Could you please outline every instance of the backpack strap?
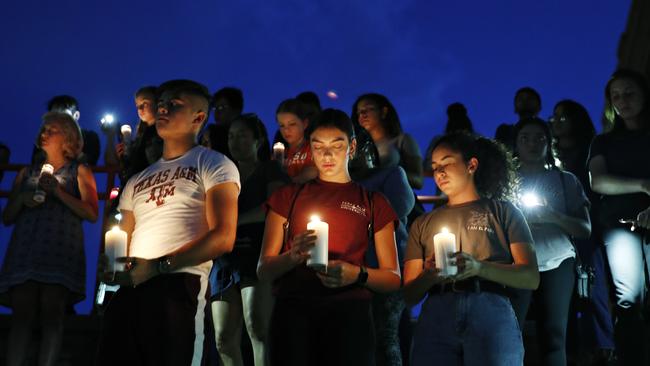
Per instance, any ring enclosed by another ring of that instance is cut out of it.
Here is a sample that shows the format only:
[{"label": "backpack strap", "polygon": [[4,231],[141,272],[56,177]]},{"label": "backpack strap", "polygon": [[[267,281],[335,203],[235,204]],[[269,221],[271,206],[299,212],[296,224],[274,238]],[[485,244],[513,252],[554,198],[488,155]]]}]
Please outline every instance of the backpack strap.
[{"label": "backpack strap", "polygon": [[368,228],[368,243],[374,241],[374,211],[373,192],[369,190],[366,190],[366,192],[367,198],[369,203],[370,213]]},{"label": "backpack strap", "polygon": [[291,218],[294,208],[297,199],[300,193],[305,186],[307,184],[301,184],[298,188],[295,194],[294,194],[291,202],[290,207],[286,220],[283,224],[283,251],[284,249],[285,251],[288,240],[290,225]]}]

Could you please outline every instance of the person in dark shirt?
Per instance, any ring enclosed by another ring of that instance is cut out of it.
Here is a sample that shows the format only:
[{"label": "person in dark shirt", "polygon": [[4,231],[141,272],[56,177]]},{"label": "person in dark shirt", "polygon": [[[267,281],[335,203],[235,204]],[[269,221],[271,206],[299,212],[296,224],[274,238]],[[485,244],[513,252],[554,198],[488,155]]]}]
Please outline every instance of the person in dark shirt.
[{"label": "person in dark shirt", "polygon": [[610,123],[606,133],[597,136],[592,143],[588,166],[591,177],[591,187],[600,197],[598,216],[616,295],[615,322],[615,339],[618,358],[622,365],[647,365],[649,361],[648,349],[648,324],[644,317],[647,292],[646,274],[650,252],[650,246],[644,243],[643,233],[629,230],[629,226],[619,223],[621,219],[636,219],[638,214],[650,206],[650,111],[650,88],[644,76],[632,70],[620,69],[613,74],[605,88],[606,106],[606,116]]},{"label": "person in dark shirt", "polygon": [[238,215],[237,236],[233,252],[215,260],[210,274],[211,306],[216,342],[221,364],[226,366],[243,364],[241,345],[242,324],[245,324],[253,350],[255,365],[264,366],[268,357],[268,327],[273,301],[270,283],[257,280],[256,269],[263,237],[265,216],[263,204],[275,190],[288,182],[288,178],[282,172],[279,165],[270,160],[270,150],[266,129],[260,119],[255,114],[245,114],[236,118],[231,124],[229,131],[229,148],[238,167],[242,186],[238,201]]}]

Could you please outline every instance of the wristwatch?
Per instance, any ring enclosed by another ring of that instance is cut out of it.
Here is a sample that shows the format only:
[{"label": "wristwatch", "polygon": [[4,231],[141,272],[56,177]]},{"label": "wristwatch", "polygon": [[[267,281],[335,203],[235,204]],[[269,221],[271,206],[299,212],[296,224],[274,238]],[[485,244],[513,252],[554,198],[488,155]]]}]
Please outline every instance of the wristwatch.
[{"label": "wristwatch", "polygon": [[166,274],[170,272],[171,272],[171,268],[172,264],[171,259],[173,258],[170,256],[163,256],[158,259],[158,265],[157,269],[160,274]]},{"label": "wristwatch", "polygon": [[368,279],[368,273],[366,267],[362,266],[360,266],[359,274],[356,283],[358,285],[362,285],[362,286],[366,284]]}]

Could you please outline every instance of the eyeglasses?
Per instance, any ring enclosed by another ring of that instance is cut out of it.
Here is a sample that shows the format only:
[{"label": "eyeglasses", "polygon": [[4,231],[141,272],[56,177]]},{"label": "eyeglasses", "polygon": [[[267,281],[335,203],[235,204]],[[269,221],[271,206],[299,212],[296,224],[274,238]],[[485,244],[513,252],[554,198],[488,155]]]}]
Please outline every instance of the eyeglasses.
[{"label": "eyeglasses", "polygon": [[554,116],[550,116],[548,120],[550,124],[559,123],[565,123],[569,121],[569,119],[565,116],[560,116],[558,117]]}]

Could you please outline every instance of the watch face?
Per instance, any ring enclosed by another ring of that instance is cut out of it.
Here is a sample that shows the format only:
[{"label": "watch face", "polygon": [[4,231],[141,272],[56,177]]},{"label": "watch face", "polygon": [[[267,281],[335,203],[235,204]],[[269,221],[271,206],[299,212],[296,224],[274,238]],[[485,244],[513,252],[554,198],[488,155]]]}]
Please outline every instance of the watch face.
[{"label": "watch face", "polygon": [[165,258],[161,258],[158,263],[158,269],[160,273],[167,273],[170,271],[171,263],[171,258],[167,257],[163,257]]}]

